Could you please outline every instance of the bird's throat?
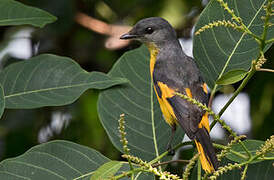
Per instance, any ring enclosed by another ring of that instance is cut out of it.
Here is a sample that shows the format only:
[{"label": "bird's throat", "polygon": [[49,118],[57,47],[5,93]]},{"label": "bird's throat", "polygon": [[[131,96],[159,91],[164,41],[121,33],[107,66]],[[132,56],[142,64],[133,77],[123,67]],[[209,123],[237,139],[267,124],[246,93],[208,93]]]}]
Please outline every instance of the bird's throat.
[{"label": "bird's throat", "polygon": [[156,61],[159,50],[154,43],[146,43],[147,48],[148,47],[150,54],[150,70],[151,76],[153,79],[153,74],[154,68]]}]

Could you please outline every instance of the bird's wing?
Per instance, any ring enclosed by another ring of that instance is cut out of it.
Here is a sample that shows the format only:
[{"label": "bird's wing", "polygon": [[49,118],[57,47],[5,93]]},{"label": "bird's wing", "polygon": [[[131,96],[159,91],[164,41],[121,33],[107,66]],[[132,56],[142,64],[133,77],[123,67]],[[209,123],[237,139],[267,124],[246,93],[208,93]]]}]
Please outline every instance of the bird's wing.
[{"label": "bird's wing", "polygon": [[207,104],[208,98],[204,88],[204,84],[201,78],[198,70],[194,62],[188,61],[185,62],[163,61],[156,62],[153,74],[153,79],[154,85],[162,111],[163,111],[162,105],[168,107],[167,109],[172,109],[167,112],[171,112],[177,120],[177,122],[183,129],[190,138],[194,138],[194,135],[198,128],[200,122],[205,122],[200,125],[205,126],[207,130],[209,126],[207,120],[201,121],[205,118],[202,118],[205,113],[202,109],[191,103],[174,94],[174,92],[178,92],[187,95],[192,98],[193,98],[202,103]]}]

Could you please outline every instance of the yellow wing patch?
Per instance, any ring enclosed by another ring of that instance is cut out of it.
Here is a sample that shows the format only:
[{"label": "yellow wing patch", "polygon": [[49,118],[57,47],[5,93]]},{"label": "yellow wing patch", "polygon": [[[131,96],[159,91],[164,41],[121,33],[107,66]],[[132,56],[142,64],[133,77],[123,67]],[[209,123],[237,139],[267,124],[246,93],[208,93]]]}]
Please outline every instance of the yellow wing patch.
[{"label": "yellow wing patch", "polygon": [[[201,121],[200,122],[198,126],[200,128],[205,127],[209,133],[210,131],[210,130],[208,118],[208,113],[206,112],[203,116]],[[185,91],[188,97],[192,98],[192,94],[190,89],[189,88],[185,88]],[[205,89],[207,94],[207,90],[206,87],[207,89],[205,82],[203,86],[203,88],[205,92]]]},{"label": "yellow wing patch", "polygon": [[192,94],[190,89],[189,88],[185,88],[186,94],[188,97],[192,98]]},{"label": "yellow wing patch", "polygon": [[205,82],[202,86],[203,90],[206,94],[208,94],[207,85]]},{"label": "yellow wing patch", "polygon": [[162,98],[170,98],[174,96],[175,90],[174,90],[170,88],[165,84],[161,82],[158,82],[158,85],[160,89],[162,94]]},{"label": "yellow wing patch", "polygon": [[167,98],[170,98],[174,96],[174,92],[176,91],[170,88],[165,84],[161,82],[158,82],[158,85],[160,89],[161,93],[161,99],[158,95],[156,90],[155,90],[157,97],[158,100],[160,105],[161,110],[166,121],[169,125],[174,126],[172,125],[177,124],[176,117],[172,107],[167,100]]},{"label": "yellow wing patch", "polygon": [[200,122],[198,126],[200,128],[205,127],[209,133],[210,131],[210,129],[208,117],[208,112],[206,112],[203,116],[201,121]]},{"label": "yellow wing patch", "polygon": [[[210,130],[208,118],[208,113],[206,112],[203,116],[201,121],[200,122],[198,126],[200,128],[205,127],[209,133],[210,131]],[[192,94],[190,89],[189,88],[185,88],[185,91],[188,97],[192,98]],[[206,94],[207,92],[207,86],[204,82],[203,86],[203,90],[205,91]]]}]

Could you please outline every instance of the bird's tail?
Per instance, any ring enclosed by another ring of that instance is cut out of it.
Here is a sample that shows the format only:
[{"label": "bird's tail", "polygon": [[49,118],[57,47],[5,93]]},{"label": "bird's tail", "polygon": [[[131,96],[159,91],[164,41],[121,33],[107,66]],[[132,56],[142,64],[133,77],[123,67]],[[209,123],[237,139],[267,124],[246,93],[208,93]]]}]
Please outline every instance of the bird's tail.
[{"label": "bird's tail", "polygon": [[200,154],[199,158],[200,158],[201,163],[202,167],[206,172],[210,173],[218,168],[218,163],[214,148],[213,147],[209,134],[205,127],[201,127],[203,128],[198,128],[198,130],[195,135],[196,135],[195,142],[197,149]]}]

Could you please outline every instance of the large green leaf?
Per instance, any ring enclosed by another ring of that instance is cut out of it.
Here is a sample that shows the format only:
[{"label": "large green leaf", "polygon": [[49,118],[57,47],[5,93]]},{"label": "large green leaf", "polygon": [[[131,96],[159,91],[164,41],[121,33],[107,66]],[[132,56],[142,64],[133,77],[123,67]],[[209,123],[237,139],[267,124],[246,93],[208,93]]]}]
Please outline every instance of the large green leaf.
[{"label": "large green leaf", "polygon": [[71,142],[58,140],[36,146],[32,148],[28,151],[22,155],[15,158],[6,159],[0,163],[0,179],[10,180],[33,179],[45,180],[70,179],[80,180],[85,179],[89,179],[95,170],[105,163],[109,161],[109,159],[103,156],[103,155],[96,151],[87,147],[76,144]]},{"label": "large green leaf", "polygon": [[[255,155],[257,150],[259,150],[261,146],[265,143],[264,141],[254,140],[245,140],[243,142],[246,147],[252,155]],[[246,159],[239,157],[232,153],[228,153],[226,156],[226,158],[235,162],[242,163],[240,162],[246,161]],[[233,150],[242,154],[248,157],[248,155],[241,145],[241,144],[238,143],[232,146],[232,150]],[[274,157],[274,152],[264,155],[266,156],[264,157]],[[257,160],[256,162],[260,161],[261,160]]]},{"label": "large green leaf", "polygon": [[0,119],[4,111],[5,105],[5,101],[3,89],[1,85],[0,86]]},{"label": "large green leaf", "polygon": [[0,3],[0,26],[13,25],[31,25],[39,27],[42,27],[49,23],[50,23],[54,22],[57,18],[47,12],[40,9],[28,6],[25,5],[19,2],[12,0],[1,0]]},{"label": "large green leaf", "polygon": [[[117,62],[109,73],[110,77],[120,77],[129,79],[129,83],[123,85],[107,89],[99,94],[98,109],[100,119],[105,129],[113,144],[122,152],[122,146],[120,141],[120,137],[118,129],[118,121],[120,114],[125,113],[125,127],[127,134],[128,145],[132,154],[148,161],[156,157],[165,151],[168,143],[171,130],[170,128],[165,122],[163,118],[156,98],[154,92],[150,77],[149,68],[149,54],[147,49],[143,46],[135,50],[125,53]],[[178,128],[173,142],[177,144],[181,141],[184,135],[182,131]]]},{"label": "large green leaf", "polygon": [[[250,37],[250,36],[237,31],[231,28],[217,27],[209,29],[194,37],[194,45],[193,50],[194,56],[202,72],[204,78],[211,89],[215,86],[215,81],[221,77],[225,73],[232,70],[239,69],[247,70],[250,68],[252,60],[257,58],[259,50],[258,45],[255,40]],[[240,16],[242,19],[244,24],[254,33],[259,36],[260,36],[263,30],[263,22],[261,18],[265,13],[263,6],[264,6],[267,0],[225,0],[230,8],[234,10],[235,14]],[[203,26],[211,22],[219,20],[231,20],[231,16],[224,10],[216,0],[211,0],[207,6],[201,14],[196,26],[195,32]],[[269,29],[267,39],[274,37],[274,28],[272,25]],[[271,22],[274,23],[274,18],[271,18]]]},{"label": "large green leaf", "polygon": [[[60,179],[67,180],[90,180],[93,175],[97,173],[93,178],[96,176],[105,177],[100,175],[112,176],[113,174],[117,175],[130,170],[129,165],[124,162],[121,168],[122,162],[115,161],[111,161],[96,150],[71,142],[62,140],[57,140],[35,146],[20,156],[14,158],[6,159],[0,163],[0,179],[7,180],[21,180],[30,179],[37,180],[35,179],[44,180],[56,180]],[[144,173],[139,174],[137,179],[144,180],[149,180],[154,179],[153,175]],[[107,166],[112,170],[110,174],[102,170]],[[125,180],[129,178],[126,177],[121,179]],[[110,166],[111,164],[116,166],[114,167]],[[111,163],[116,162],[113,164]]]},{"label": "large green leaf", "polygon": [[69,58],[57,56],[55,55],[43,54],[21,62],[12,64],[0,72],[0,83],[3,86],[5,94],[6,108],[35,108],[45,106],[58,106],[68,104],[74,101],[86,90],[90,88],[101,89],[107,88],[121,83],[128,82],[124,79],[118,78],[111,78],[106,74],[98,72],[92,72],[90,73],[83,70],[79,65]]}]

